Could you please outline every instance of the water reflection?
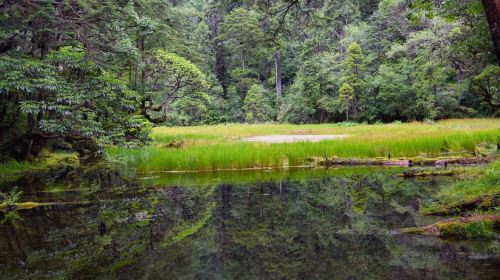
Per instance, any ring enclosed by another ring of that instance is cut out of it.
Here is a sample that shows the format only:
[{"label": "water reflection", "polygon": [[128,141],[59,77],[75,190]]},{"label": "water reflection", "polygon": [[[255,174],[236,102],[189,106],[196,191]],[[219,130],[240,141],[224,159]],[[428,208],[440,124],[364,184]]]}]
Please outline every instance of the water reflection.
[{"label": "water reflection", "polygon": [[259,180],[220,180],[220,176],[193,184],[175,184],[184,181],[171,175],[155,175],[153,180],[138,180],[141,184],[121,178],[116,172],[99,170],[83,176],[65,174],[60,181],[34,179],[15,183],[25,190],[24,200],[79,203],[61,204],[0,214],[0,272],[3,278],[48,278],[201,279],[470,279],[495,279],[500,271],[500,251],[497,241],[451,242],[432,237],[401,235],[395,229],[430,223],[435,218],[418,216],[418,202],[433,193],[438,187],[449,183],[448,178],[417,180],[406,180],[396,176],[395,171],[369,170],[354,170],[316,174],[312,171],[305,172],[308,176],[292,174],[273,176],[258,174]]}]

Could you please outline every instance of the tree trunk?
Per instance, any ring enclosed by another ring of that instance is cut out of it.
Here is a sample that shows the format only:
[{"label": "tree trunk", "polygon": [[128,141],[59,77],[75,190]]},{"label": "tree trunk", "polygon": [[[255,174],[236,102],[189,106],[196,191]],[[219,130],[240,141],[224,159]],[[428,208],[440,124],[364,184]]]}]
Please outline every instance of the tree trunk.
[{"label": "tree trunk", "polygon": [[245,70],[245,53],[243,49],[242,51],[242,55],[241,53],[242,57],[242,69]]},{"label": "tree trunk", "polygon": [[214,8],[207,12],[207,21],[210,33],[210,38],[212,41],[212,46],[214,57],[214,69],[217,78],[222,87],[223,91],[224,97],[227,97],[227,78],[226,67],[224,59],[224,48],[222,40],[219,39],[218,29],[218,25],[223,19],[218,9]]},{"label": "tree trunk", "polygon": [[489,28],[492,38],[498,65],[500,65],[500,0],[482,0],[483,5],[489,26]]},{"label": "tree trunk", "polygon": [[[145,80],[146,73],[146,69],[145,67],[141,67],[141,77],[140,92],[142,93],[144,92]],[[140,43],[141,61],[144,62],[145,60],[145,44],[144,40],[146,40],[143,38]]]},{"label": "tree trunk", "polygon": [[276,109],[278,113],[279,107],[279,102],[281,98],[282,88],[282,70],[280,52],[279,50],[276,50],[275,55],[275,72],[276,98]]},{"label": "tree trunk", "polygon": [[67,136],[65,141],[71,144],[73,150],[74,150],[78,153],[78,157],[81,164],[93,164],[101,160],[102,156],[101,149],[95,140],[84,138]]},{"label": "tree trunk", "polygon": [[169,96],[165,96],[163,101],[161,105],[161,110],[163,117],[166,117],[169,109],[170,104],[172,101],[170,97]]}]

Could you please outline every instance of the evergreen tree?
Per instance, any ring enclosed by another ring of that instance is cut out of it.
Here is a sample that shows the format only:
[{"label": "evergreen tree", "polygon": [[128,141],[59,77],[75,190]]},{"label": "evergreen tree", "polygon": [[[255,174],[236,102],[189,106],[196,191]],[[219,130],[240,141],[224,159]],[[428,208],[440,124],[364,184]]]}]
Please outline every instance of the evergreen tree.
[{"label": "evergreen tree", "polygon": [[352,104],[353,117],[356,121],[358,117],[358,112],[361,108],[359,106],[362,93],[362,82],[364,71],[366,70],[364,62],[364,58],[362,54],[361,48],[356,42],[352,42],[348,47],[346,55],[342,64],[342,74],[341,81],[349,86],[353,89]]},{"label": "evergreen tree", "polygon": [[354,89],[347,83],[343,83],[341,87],[340,86],[338,101],[340,105],[340,111],[346,112],[345,113],[345,121],[349,123],[349,110],[351,106],[352,101],[354,97]]}]

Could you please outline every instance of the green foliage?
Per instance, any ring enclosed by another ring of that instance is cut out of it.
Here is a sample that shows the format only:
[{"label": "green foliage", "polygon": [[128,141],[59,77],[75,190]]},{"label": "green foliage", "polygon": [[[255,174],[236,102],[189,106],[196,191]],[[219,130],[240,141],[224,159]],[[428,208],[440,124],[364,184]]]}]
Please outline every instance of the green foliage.
[{"label": "green foliage", "polygon": [[163,68],[165,68],[160,70],[162,75],[160,79],[166,79],[166,81],[162,81],[163,83],[180,88],[184,86],[189,86],[202,89],[207,86],[205,75],[201,72],[199,68],[188,60],[173,53],[168,53],[161,50],[155,51],[155,57]]},{"label": "green foliage", "polygon": [[285,99],[285,120],[292,123],[298,123],[325,122],[333,116],[337,116],[338,111],[338,105],[336,101],[337,88],[340,87],[339,74],[338,56],[330,54],[323,56],[316,56],[304,62],[299,70],[293,84],[287,92],[286,90],[287,95]]},{"label": "green foliage", "polygon": [[263,42],[263,34],[258,21],[257,15],[255,11],[242,8],[237,8],[233,10],[225,17],[223,25],[221,27],[221,34],[220,38],[228,43],[235,51],[238,50],[239,52],[241,63],[241,68],[245,69],[248,57],[256,56],[258,50],[255,45]]},{"label": "green foliage", "polygon": [[208,103],[209,99],[205,92],[208,88],[208,84],[205,76],[198,67],[188,60],[173,53],[169,53],[162,50],[158,50],[154,53],[153,60],[149,66],[154,69],[154,73],[149,78],[147,83],[150,84],[148,94],[152,96],[160,105],[156,105],[161,108],[161,114],[165,117],[171,114],[170,110],[171,106],[178,109],[171,118],[178,118],[177,114],[185,114],[193,109],[188,107],[194,107],[200,109]]},{"label": "green foliage", "polygon": [[493,115],[498,116],[500,113],[500,67],[495,65],[488,65],[481,73],[473,77],[471,81],[471,91],[480,96],[487,105],[492,108],[493,112],[492,111]]},{"label": "green foliage", "polygon": [[413,93],[410,82],[413,71],[413,65],[406,60],[402,59],[396,63],[390,63],[379,65],[378,73],[373,82],[378,89],[377,102],[382,105],[379,106],[381,116],[385,119],[400,119],[406,116],[410,119],[415,119],[417,116],[412,115],[412,111],[407,103],[413,97]]},{"label": "green foliage", "polygon": [[[131,114],[138,110],[139,97],[135,92],[130,90],[120,81],[112,75],[93,63],[84,59],[85,52],[69,47],[50,52],[47,59],[42,61],[25,57],[17,57],[5,56],[0,65],[1,71],[0,93],[4,96],[15,96],[18,105],[18,109],[10,107],[20,114],[26,114],[30,116],[37,116],[36,123],[31,123],[30,131],[38,131],[43,137],[62,138],[73,140],[89,139],[101,145],[111,144],[132,145],[144,143],[147,139],[144,120],[140,117]],[[8,121],[16,122],[22,121],[19,115]]]},{"label": "green foliage", "polygon": [[264,87],[258,84],[253,84],[250,88],[245,97],[244,102],[243,109],[245,116],[245,122],[250,123],[259,123],[273,120],[273,109],[269,101],[268,96],[268,92],[264,88]]},{"label": "green foliage", "polygon": [[354,89],[358,89],[361,85],[361,81],[364,70],[365,72],[364,58],[361,51],[361,47],[355,41],[348,46],[347,53],[342,65],[342,76],[341,80],[345,83],[347,83],[353,87]]},{"label": "green foliage", "polygon": [[342,62],[341,81],[343,83],[339,91],[339,99],[341,106],[340,110],[346,112],[346,121],[348,121],[348,112],[350,107],[352,106],[353,116],[356,121],[358,118],[358,111],[362,110],[360,102],[363,97],[361,94],[361,89],[363,76],[366,69],[364,63],[365,59],[362,54],[360,46],[355,41],[348,46],[346,56]]}]

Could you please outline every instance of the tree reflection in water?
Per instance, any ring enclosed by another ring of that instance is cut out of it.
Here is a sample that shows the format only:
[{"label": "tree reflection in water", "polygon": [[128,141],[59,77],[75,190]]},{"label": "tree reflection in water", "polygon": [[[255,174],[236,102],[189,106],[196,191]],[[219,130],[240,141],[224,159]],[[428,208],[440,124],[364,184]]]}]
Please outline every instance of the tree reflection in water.
[{"label": "tree reflection in water", "polygon": [[141,186],[135,182],[121,178],[113,171],[100,170],[83,174],[75,173],[58,182],[29,178],[14,182],[25,190],[23,200],[65,203],[0,214],[0,272],[3,278],[91,278],[238,279],[309,279],[313,278],[350,279],[494,279],[500,271],[500,254],[496,241],[472,241],[456,242],[444,241],[432,236],[401,235],[395,229],[430,223],[434,218],[419,216],[414,202],[426,198],[449,179],[405,180],[386,172],[379,171],[292,179],[283,178],[261,182],[226,184],[206,184],[191,186],[171,185]]}]

